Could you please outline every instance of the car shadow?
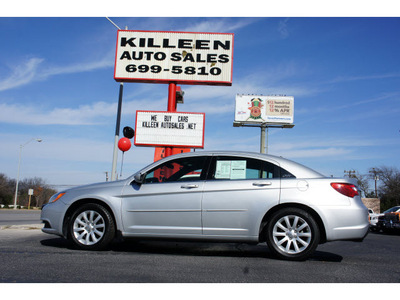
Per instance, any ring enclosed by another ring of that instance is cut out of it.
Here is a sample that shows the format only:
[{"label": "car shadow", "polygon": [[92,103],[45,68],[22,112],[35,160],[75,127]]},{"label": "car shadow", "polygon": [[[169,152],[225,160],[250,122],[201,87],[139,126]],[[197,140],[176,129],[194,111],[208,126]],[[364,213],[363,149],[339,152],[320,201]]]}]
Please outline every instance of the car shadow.
[{"label": "car shadow", "polygon": [[343,259],[343,257],[339,255],[333,253],[322,251],[315,251],[311,257],[309,259],[310,261],[329,262],[333,262],[340,263]]},{"label": "car shadow", "polygon": [[49,247],[57,248],[62,249],[67,249],[71,250],[75,249],[73,244],[69,241],[63,238],[59,237],[58,238],[54,238],[46,239],[40,241],[41,245]]},{"label": "car shadow", "polygon": [[[116,240],[106,249],[102,252],[131,253],[190,256],[202,256],[225,257],[237,257],[266,258],[276,260],[277,258],[271,253],[266,244],[262,244],[252,245],[240,243],[212,243],[184,241],[146,240],[137,241],[128,239],[126,240]],[[75,247],[73,243],[63,238],[52,238],[50,239],[45,239],[40,242],[43,246],[63,249],[74,250]],[[344,257],[329,252],[321,251],[315,251],[313,255],[307,261],[337,262],[341,262]]]}]

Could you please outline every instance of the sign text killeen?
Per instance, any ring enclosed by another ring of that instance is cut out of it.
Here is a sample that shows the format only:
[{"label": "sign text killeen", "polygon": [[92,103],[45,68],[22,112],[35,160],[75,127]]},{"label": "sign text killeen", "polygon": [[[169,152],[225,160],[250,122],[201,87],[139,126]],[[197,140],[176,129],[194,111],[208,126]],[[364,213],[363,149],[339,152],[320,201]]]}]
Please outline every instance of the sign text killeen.
[{"label": "sign text killeen", "polygon": [[136,41],[136,37],[130,38],[122,37],[121,39],[120,46],[123,47],[130,46],[128,47],[153,48],[168,48],[187,49],[208,50],[212,49],[215,50],[222,49],[226,50],[230,50],[231,44],[229,40],[225,41],[213,40],[215,41],[207,40],[178,39],[176,44],[171,44],[169,38],[164,38],[161,44],[155,44],[154,38],[140,38]]}]

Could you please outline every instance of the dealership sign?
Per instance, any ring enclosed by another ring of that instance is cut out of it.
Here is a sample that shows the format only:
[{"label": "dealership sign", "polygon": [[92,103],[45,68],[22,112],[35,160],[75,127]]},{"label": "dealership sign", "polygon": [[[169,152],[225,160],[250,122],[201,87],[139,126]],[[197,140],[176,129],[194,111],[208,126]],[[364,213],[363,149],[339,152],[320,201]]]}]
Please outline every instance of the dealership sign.
[{"label": "dealership sign", "polygon": [[195,113],[179,112],[173,113],[169,112],[149,111],[137,111],[136,114],[135,138],[134,143],[137,146],[158,146],[177,147],[200,148],[204,148],[204,137],[205,113]]},{"label": "dealership sign", "polygon": [[232,85],[233,45],[233,33],[203,33],[181,32],[118,30],[114,77],[116,81],[125,82],[139,82],[162,83],[174,82],[181,84]]},{"label": "dealership sign", "polygon": [[235,116],[235,122],[246,124],[251,123],[261,123],[284,124],[292,124],[294,116],[294,98],[291,96],[268,96],[246,95],[236,95]]}]

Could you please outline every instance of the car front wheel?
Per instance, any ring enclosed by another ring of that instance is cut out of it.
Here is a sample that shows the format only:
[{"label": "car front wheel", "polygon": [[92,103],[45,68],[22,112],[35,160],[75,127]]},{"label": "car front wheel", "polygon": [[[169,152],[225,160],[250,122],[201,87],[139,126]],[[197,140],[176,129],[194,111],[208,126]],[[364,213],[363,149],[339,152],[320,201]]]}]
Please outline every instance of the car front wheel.
[{"label": "car front wheel", "polygon": [[100,250],[107,246],[113,239],[115,235],[115,223],[109,211],[99,204],[89,203],[81,206],[74,212],[70,220],[69,227],[70,238],[78,248],[86,250]]},{"label": "car front wheel", "polygon": [[311,255],[319,244],[320,234],[318,226],[313,217],[304,210],[296,208],[284,208],[273,215],[267,226],[267,243],[270,250],[278,257],[289,260],[305,260]]}]

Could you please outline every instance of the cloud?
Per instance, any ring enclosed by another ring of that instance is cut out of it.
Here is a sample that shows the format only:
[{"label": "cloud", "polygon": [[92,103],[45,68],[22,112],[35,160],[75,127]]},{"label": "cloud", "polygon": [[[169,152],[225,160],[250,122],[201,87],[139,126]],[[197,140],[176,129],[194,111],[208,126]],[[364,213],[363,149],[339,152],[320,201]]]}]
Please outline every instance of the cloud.
[{"label": "cloud", "polygon": [[14,88],[27,84],[31,82],[37,78],[38,74],[38,69],[44,60],[40,58],[32,58],[27,61],[15,66],[10,75],[4,79],[0,80],[0,91],[8,90]]},{"label": "cloud", "polygon": [[[55,107],[51,109],[46,109],[37,105],[15,104],[0,103],[0,123],[34,125],[94,125],[107,123],[115,119],[117,111],[117,102],[110,103],[101,101],[86,105],[81,105],[77,107],[67,108]],[[122,108],[122,116],[126,115],[130,116],[135,115],[136,110],[146,108],[143,110],[162,110],[163,107],[166,107],[166,100],[162,99],[155,101],[148,98],[134,99],[130,101],[123,101]]]},{"label": "cloud", "polygon": [[[204,112],[208,114],[225,114],[233,115],[236,94],[282,94],[298,96],[308,95],[317,92],[310,87],[283,83],[278,83],[295,76],[298,66],[288,63],[280,68],[276,67],[266,71],[254,72],[241,78],[236,79],[231,87],[223,86],[203,86],[195,85],[182,87],[185,93],[185,105],[178,105],[178,110],[192,112]],[[116,101],[111,103],[102,101],[76,107],[54,107],[50,109],[36,105],[1,103],[0,108],[0,122],[14,124],[45,125],[92,125],[107,122],[107,118],[115,118],[117,107]],[[128,94],[124,92],[122,115],[134,115],[137,109],[150,110],[165,110],[167,101],[167,87],[142,84],[135,88],[134,93]],[[109,66],[109,62],[105,59],[96,63],[90,63],[79,66],[75,65],[49,69],[40,75],[37,67],[32,61],[32,78],[44,78],[58,74],[73,72],[82,72]],[[274,73],[273,77],[268,76],[268,73]]]},{"label": "cloud", "polygon": [[[363,111],[358,114],[354,112],[352,114],[352,120],[367,119],[375,118],[378,116],[382,116],[394,114],[398,113],[399,109],[395,106],[387,106],[381,105],[387,101],[398,101],[399,93],[393,92],[395,93],[387,93],[374,97],[357,101],[350,101],[345,104],[341,105],[332,105],[308,108],[297,109],[296,112],[297,115],[310,114],[316,115],[320,113],[324,113],[329,112],[350,110],[350,108],[361,107],[366,107],[366,104],[378,102],[381,103],[375,109],[367,111],[368,112]],[[337,120],[333,119],[328,122],[336,122]],[[307,120],[310,121],[310,119]]]},{"label": "cloud", "polygon": [[76,108],[55,108],[51,110],[45,110],[43,108],[36,105],[8,104],[4,103],[0,104],[0,122],[4,123],[17,124],[40,125],[87,125],[99,123],[98,119],[101,117],[110,117],[115,115],[116,109],[116,104],[101,102],[90,105],[83,105]]},{"label": "cloud", "polygon": [[[43,140],[41,143],[31,142],[23,148],[21,171],[20,178],[36,177],[44,177],[49,184],[70,185],[78,185],[106,180],[105,179],[105,172],[111,170],[114,144],[114,136],[111,135],[107,138],[97,139],[90,136],[80,137],[76,137],[47,134],[42,134],[38,137]],[[33,137],[29,134],[25,133],[18,134],[0,133],[0,151],[2,154],[1,164],[3,173],[15,178],[17,169],[19,145],[28,141]],[[125,153],[124,160],[123,173],[124,177],[129,176],[141,168],[153,161],[154,153],[154,148],[132,146],[130,150]],[[118,163],[117,170],[119,176],[121,169],[121,164],[122,156],[120,150],[118,153]]]},{"label": "cloud", "polygon": [[67,66],[50,67],[44,70],[43,69],[43,74],[41,76],[42,78],[46,78],[50,76],[58,75],[63,74],[68,74],[75,73],[88,72],[99,69],[105,68],[109,68],[114,66],[114,62],[113,57],[107,56],[102,59],[98,61],[89,62],[83,63],[79,63]]},{"label": "cloud", "polygon": [[[370,148],[384,144],[391,145],[395,143],[395,140],[385,139],[374,139],[351,136],[332,138],[322,138],[305,136],[291,137],[289,142],[287,138],[274,136],[273,143],[268,144],[269,154],[282,156],[289,159],[310,158],[308,159],[338,160],[357,157],[361,160],[360,153],[360,148]],[[210,138],[206,138],[207,150],[233,149],[239,151],[248,151],[259,152],[260,146],[260,138],[258,134],[252,135],[248,127],[245,132],[239,133],[234,137],[230,135],[229,137],[221,136]],[[275,132],[270,130],[270,136]]]},{"label": "cloud", "polygon": [[284,20],[280,21],[278,27],[278,31],[283,39],[286,39],[289,35],[288,26],[287,24],[289,20],[289,18],[285,18]]},{"label": "cloud", "polygon": [[199,23],[185,27],[182,31],[197,32],[232,32],[247,26],[257,21],[257,19],[249,18],[239,19],[233,18],[219,18],[217,19],[209,19]]},{"label": "cloud", "polygon": [[328,82],[326,83],[337,83],[355,81],[368,80],[383,79],[392,78],[396,78],[400,77],[400,73],[388,73],[386,74],[364,75],[354,76],[339,76],[335,78]]},{"label": "cloud", "polygon": [[45,60],[41,58],[32,58],[15,66],[7,77],[0,80],[0,91],[4,91],[26,85],[32,82],[45,80],[51,76],[75,73],[88,72],[99,69],[113,67],[114,61],[111,52],[99,60],[86,62],[80,62],[72,65],[54,66],[44,66]]}]

